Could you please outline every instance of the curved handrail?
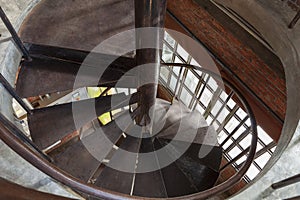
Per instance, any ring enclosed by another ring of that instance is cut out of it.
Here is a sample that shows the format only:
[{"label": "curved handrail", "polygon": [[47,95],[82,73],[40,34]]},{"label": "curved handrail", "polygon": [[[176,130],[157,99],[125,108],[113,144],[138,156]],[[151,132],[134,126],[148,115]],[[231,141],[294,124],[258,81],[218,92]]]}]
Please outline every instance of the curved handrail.
[{"label": "curved handrail", "polygon": [[212,188],[199,193],[199,198],[209,198],[205,196],[201,193],[214,194],[218,194],[224,191],[225,191],[239,182],[243,176],[244,176],[251,165],[254,159],[258,139],[257,130],[257,125],[254,114],[249,104],[245,98],[237,88],[227,80],[223,78],[219,75],[206,69],[194,65],[182,63],[162,63],[162,65],[171,66],[184,67],[200,71],[210,75],[219,80],[223,81],[226,85],[228,87],[235,92],[237,96],[241,101],[241,102],[245,108],[250,118],[252,133],[252,138],[248,156],[242,167],[238,170],[238,173],[237,173],[226,181]]},{"label": "curved handrail", "polygon": [[[30,148],[12,132],[12,130],[6,127],[2,121],[0,121],[0,138],[11,148],[26,160],[34,166],[48,175],[66,185],[78,191],[97,197],[108,199],[147,199],[143,197],[129,196],[131,195],[123,194],[112,191],[89,184],[86,183],[74,177],[55,166],[55,165],[39,155]],[[255,118],[252,110],[250,106],[246,100],[238,90],[228,81],[223,79],[217,74],[206,69],[200,68],[200,67],[188,64],[176,63],[162,63],[162,65],[185,67],[195,69],[201,71],[210,75],[218,79],[222,79],[226,85],[232,90],[233,90],[241,101],[248,113],[250,117],[251,124],[252,130],[252,139],[248,157],[244,164],[238,172],[233,176],[224,182],[214,187],[204,191],[197,193],[180,197],[167,198],[170,199],[178,200],[193,199],[204,199],[208,198],[225,191],[240,181],[245,174],[252,163],[253,162],[256,149],[257,139],[257,127]],[[162,199],[160,198],[146,198],[149,199]]]}]

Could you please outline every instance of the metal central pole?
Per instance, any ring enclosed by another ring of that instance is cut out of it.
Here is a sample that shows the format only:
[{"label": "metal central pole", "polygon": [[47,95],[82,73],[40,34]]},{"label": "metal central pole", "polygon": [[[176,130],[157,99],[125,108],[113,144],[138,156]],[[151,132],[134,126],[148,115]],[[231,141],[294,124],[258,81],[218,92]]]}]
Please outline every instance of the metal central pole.
[{"label": "metal central pole", "polygon": [[[136,119],[138,124],[144,126],[151,124],[151,120],[154,114],[150,109],[155,104],[155,100],[157,91],[158,79],[159,73],[160,61],[163,37],[164,33],[163,29],[165,20],[166,8],[166,0],[135,0],[135,27],[138,28],[154,27],[158,28],[153,34],[152,30],[148,38],[146,32],[137,30],[136,35],[136,62],[138,66],[145,64],[150,64],[145,67],[139,68],[138,75],[138,80],[140,84],[138,90],[140,97],[138,103],[141,112]],[[153,44],[150,46],[155,46],[155,48],[142,48],[148,45],[145,44]]]}]

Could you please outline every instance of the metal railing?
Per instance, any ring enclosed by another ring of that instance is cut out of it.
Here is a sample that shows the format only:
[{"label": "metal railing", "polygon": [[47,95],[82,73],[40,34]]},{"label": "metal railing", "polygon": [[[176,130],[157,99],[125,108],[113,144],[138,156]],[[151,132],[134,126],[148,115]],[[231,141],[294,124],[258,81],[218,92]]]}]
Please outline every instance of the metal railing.
[{"label": "metal railing", "polygon": [[[32,142],[27,136],[12,123],[1,113],[0,114],[0,122],[6,126],[8,128],[20,139],[29,146],[29,148],[33,149],[34,150],[43,157],[49,161],[51,161],[51,159]],[[1,6],[0,7],[0,17],[8,30],[10,33],[14,42],[14,43],[21,52],[23,56],[24,59],[29,61],[32,59],[29,55],[29,53],[23,44],[21,40],[17,34],[11,23],[4,12]],[[1,73],[0,74],[0,83],[5,89],[19,104],[27,113],[28,114],[32,114],[32,110],[28,107],[21,97],[19,97],[15,90]]]},{"label": "metal railing", "polygon": [[[223,82],[226,87],[230,89],[239,99],[246,111],[248,115],[245,119],[250,118],[251,126],[242,133],[240,137],[243,138],[248,134],[252,134],[251,145],[219,169],[222,171],[228,167],[245,155],[249,154],[248,155],[241,168],[237,169],[237,173],[229,179],[223,183],[215,187],[214,192],[218,193],[218,190],[223,190],[225,184],[229,187],[225,190],[229,189],[230,185],[232,186],[239,182],[245,174],[253,162],[256,155],[256,147],[258,139],[257,132],[257,126],[255,118],[250,106],[246,100],[240,92],[228,81],[224,79],[217,74],[208,70],[194,65],[182,63],[163,63],[162,65],[175,67],[175,66],[199,71],[203,73],[207,74],[215,79]],[[236,132],[237,126],[227,137],[219,146],[223,146],[232,136]],[[219,112],[225,107],[219,109]],[[232,145],[237,145],[233,143]],[[229,97],[231,96],[233,95],[229,95]]]},{"label": "metal railing", "polygon": [[[97,197],[108,199],[142,199],[139,197],[131,196],[111,191],[88,184],[70,175],[51,163],[51,159],[34,145],[32,141],[27,138],[15,125],[7,120],[0,112],[0,138],[11,148],[34,166],[48,175],[75,190]],[[251,122],[251,132],[252,136],[251,145],[247,150],[248,156],[242,167],[238,171],[236,174],[224,182],[210,189],[197,193],[181,197],[171,198],[180,200],[187,199],[205,199],[226,191],[240,181],[243,177],[252,163],[255,156],[257,140],[257,127],[254,115],[249,105],[246,100],[236,88],[229,82],[225,80],[222,80],[238,97],[242,103],[248,114]],[[10,32],[16,45],[22,52],[24,59],[31,60],[30,56],[5,14],[1,7],[0,12],[1,18]],[[10,85],[5,78],[1,74],[0,81],[5,88],[20,104],[27,112],[29,114],[33,113],[26,105],[21,98],[17,95],[15,91]],[[218,75],[205,69],[190,64],[174,63],[165,63],[161,65],[185,67],[201,71],[217,79],[222,79]]]},{"label": "metal railing", "polygon": [[[31,163],[36,167],[47,174],[53,178],[74,189],[81,192],[94,196],[107,199],[140,199],[139,197],[131,196],[123,194],[117,193],[100,188],[94,186],[86,183],[66,173],[51,163],[46,159],[30,149],[22,140],[14,134],[12,130],[8,129],[4,124],[0,123],[0,130],[1,134],[0,137],[3,141],[25,159]],[[256,122],[252,111],[249,105],[246,100],[234,86],[225,80],[223,80],[228,88],[229,87],[237,95],[243,104],[250,118],[251,122],[251,131],[252,137],[251,146],[247,150],[248,155],[247,159],[244,164],[235,175],[230,178],[226,181],[212,188],[205,191],[181,197],[176,197],[171,199],[203,199],[211,197],[215,195],[223,192],[227,190],[239,182],[243,177],[252,163],[255,155],[257,141],[257,137]],[[196,66],[186,64],[178,63],[166,63],[162,65],[180,66],[185,67],[196,69],[208,74],[216,78],[220,78],[219,76],[209,71]],[[0,122],[2,121],[0,117]]]}]

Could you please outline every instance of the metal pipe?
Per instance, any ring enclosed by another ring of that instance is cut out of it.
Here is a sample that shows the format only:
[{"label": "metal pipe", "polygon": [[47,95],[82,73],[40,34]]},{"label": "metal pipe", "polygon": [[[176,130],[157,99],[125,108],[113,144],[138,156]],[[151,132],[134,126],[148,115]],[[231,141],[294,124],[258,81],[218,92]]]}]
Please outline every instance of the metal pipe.
[{"label": "metal pipe", "polygon": [[106,93],[107,95],[107,93],[111,88],[112,87],[107,87],[100,95],[100,97],[104,96]]},{"label": "metal pipe", "polygon": [[288,26],[291,30],[294,26],[295,26],[297,22],[300,18],[300,10],[299,10],[296,15]]},{"label": "metal pipe", "polygon": [[[249,117],[247,115],[239,124],[238,126],[234,128],[234,129],[227,137],[227,138],[219,145],[223,147],[224,144],[235,134],[238,130],[246,121]],[[249,129],[246,129],[245,132],[250,131]]]},{"label": "metal pipe", "polygon": [[299,200],[300,198],[300,196],[293,196],[295,197],[290,197],[283,200]]},{"label": "metal pipe", "polygon": [[[135,28],[137,28],[136,37],[136,62],[137,66],[145,64],[151,64],[152,66],[143,67],[139,68],[138,76],[139,86],[138,90],[141,95],[138,104],[141,110],[140,116],[137,116],[137,122],[141,125],[146,126],[152,123],[152,120],[154,113],[150,113],[150,108],[154,105],[157,92],[158,79],[160,62],[160,49],[162,49],[163,39],[164,34],[163,29],[165,20],[166,10],[166,0],[135,0]],[[156,27],[158,30],[152,30],[156,33],[151,33],[150,37],[145,36],[145,31],[138,28],[146,28],[149,27]],[[154,48],[150,49],[146,49],[147,44],[154,44]]]},{"label": "metal pipe", "polygon": [[220,171],[222,171],[228,166],[232,164],[241,158],[248,153],[250,147],[247,148],[234,158],[235,159],[229,160],[231,161],[227,163],[222,167],[220,169]]},{"label": "metal pipe", "polygon": [[21,40],[17,34],[11,23],[4,12],[1,6],[0,7],[0,16],[3,22],[7,28],[11,35],[16,45],[22,53],[24,58],[28,61],[30,61],[32,60],[29,54],[29,53],[23,44]]},{"label": "metal pipe", "polygon": [[15,90],[5,78],[0,72],[0,82],[13,98],[17,99],[16,100],[27,113],[32,114],[32,111],[23,101],[17,94]]},{"label": "metal pipe", "polygon": [[210,123],[213,124],[214,123],[223,110],[227,105],[227,104],[229,101],[233,96],[234,95],[232,91],[231,91],[227,98],[226,99],[217,113],[214,118],[212,122]]},{"label": "metal pipe", "polygon": [[300,182],[300,174],[297,174],[297,175],[290,177],[279,182],[272,184],[271,187],[276,190],[277,189],[291,185],[295,183],[296,183]]}]

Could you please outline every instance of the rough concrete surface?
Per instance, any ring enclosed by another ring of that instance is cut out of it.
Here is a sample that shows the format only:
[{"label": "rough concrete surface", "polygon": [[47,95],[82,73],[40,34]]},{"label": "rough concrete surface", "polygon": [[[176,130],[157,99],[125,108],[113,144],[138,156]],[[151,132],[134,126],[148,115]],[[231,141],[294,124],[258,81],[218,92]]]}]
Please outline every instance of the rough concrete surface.
[{"label": "rough concrete surface", "polygon": [[[32,188],[40,191],[57,194],[57,195],[79,199],[77,195],[70,190],[55,181],[45,174],[34,167],[22,158],[1,141],[0,142],[0,176],[6,179],[29,188]],[[0,43],[0,71],[13,86],[18,64],[20,61],[20,54],[14,45],[11,41]],[[0,4],[15,28],[18,30],[22,21],[31,8],[39,2],[39,0],[31,0],[33,1],[25,0],[0,0]],[[11,101],[11,98],[0,84],[0,111],[13,121]],[[10,35],[1,21],[0,22],[0,31],[1,35],[0,40],[10,37]]]}]

